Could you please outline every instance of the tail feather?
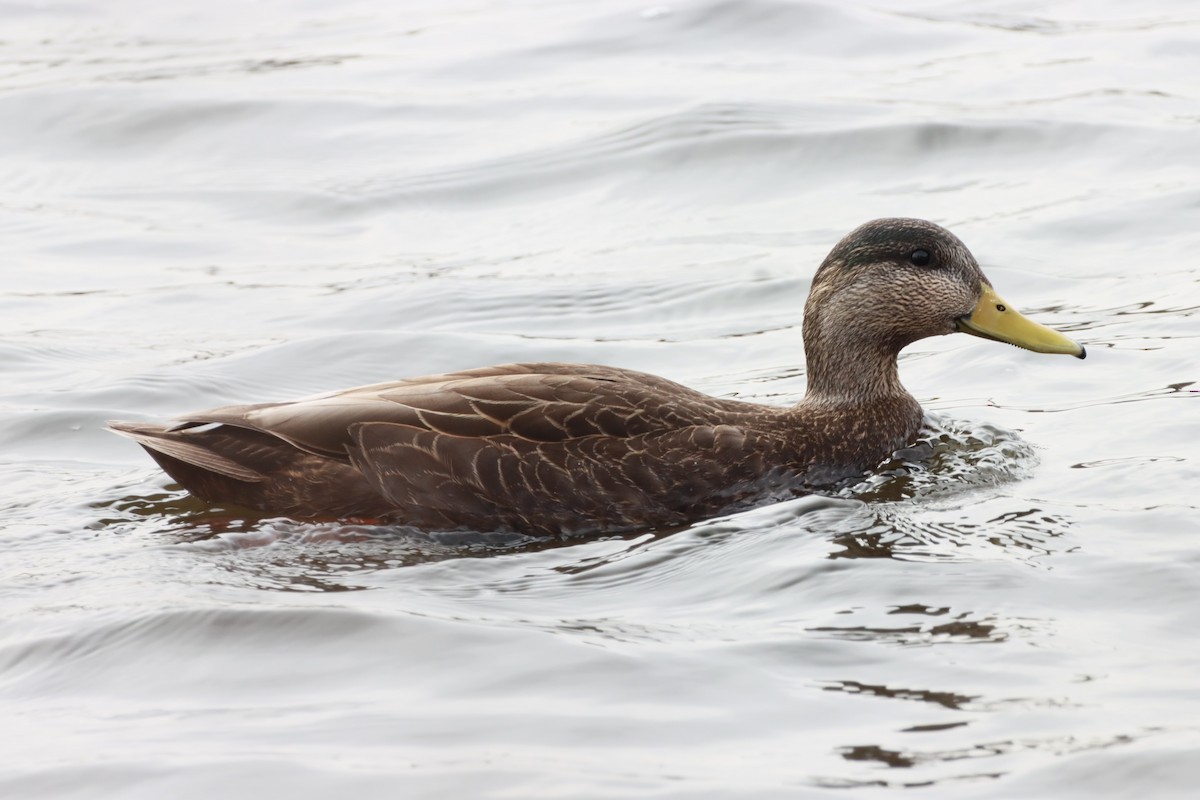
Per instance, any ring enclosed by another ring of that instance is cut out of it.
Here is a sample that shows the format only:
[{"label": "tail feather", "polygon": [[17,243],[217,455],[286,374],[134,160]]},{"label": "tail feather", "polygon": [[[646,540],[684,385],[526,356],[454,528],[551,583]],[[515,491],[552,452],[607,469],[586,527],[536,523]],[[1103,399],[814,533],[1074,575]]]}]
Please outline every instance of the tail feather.
[{"label": "tail feather", "polygon": [[189,441],[185,432],[175,431],[160,424],[114,421],[107,424],[114,432],[132,439],[145,448],[153,457],[159,454],[232,479],[247,482],[262,482],[267,476],[199,444]]},{"label": "tail feather", "polygon": [[264,513],[307,518],[337,518],[349,516],[388,517],[396,511],[392,503],[377,493],[352,464],[301,450],[268,433],[231,425],[202,425],[184,428],[137,422],[109,422],[110,429],[139,443],[168,475],[194,495],[210,502],[239,505]]}]

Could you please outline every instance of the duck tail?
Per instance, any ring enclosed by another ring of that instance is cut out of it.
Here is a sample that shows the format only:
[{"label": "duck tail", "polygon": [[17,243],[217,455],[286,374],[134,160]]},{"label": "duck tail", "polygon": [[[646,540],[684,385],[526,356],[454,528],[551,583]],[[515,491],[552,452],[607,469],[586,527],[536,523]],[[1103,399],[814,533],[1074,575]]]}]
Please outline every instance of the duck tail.
[{"label": "duck tail", "polygon": [[202,438],[189,435],[188,429],[153,423],[110,421],[107,428],[118,434],[134,440],[146,450],[162,468],[178,482],[190,488],[197,469],[242,482],[256,483],[265,480],[267,476],[205,446]]}]

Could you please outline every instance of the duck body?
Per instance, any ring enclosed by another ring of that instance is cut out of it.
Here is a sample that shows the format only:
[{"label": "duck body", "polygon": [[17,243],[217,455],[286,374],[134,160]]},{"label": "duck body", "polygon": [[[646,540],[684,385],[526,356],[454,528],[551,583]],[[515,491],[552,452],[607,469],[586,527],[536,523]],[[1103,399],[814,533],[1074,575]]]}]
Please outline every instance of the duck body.
[{"label": "duck body", "polygon": [[202,499],[250,506],[265,513],[304,518],[364,517],[409,524],[426,529],[514,530],[543,535],[620,531],[636,527],[667,527],[829,484],[873,466],[914,436],[921,422],[921,407],[908,395],[873,407],[869,416],[832,408],[776,407],[712,397],[651,374],[597,365],[542,363],[505,365],[367,386],[290,403],[233,406],[192,414],[181,424],[113,423],[114,429],[139,441],[169,475]]},{"label": "duck body", "polygon": [[[839,482],[874,466],[915,437],[923,420],[920,406],[898,381],[898,350],[915,339],[961,330],[1010,342],[1014,337],[993,323],[983,332],[962,328],[994,294],[963,244],[938,226],[917,220],[879,220],[857,229],[836,247],[815,275],[803,322],[810,384],[802,402],[787,408],[712,397],[655,375],[606,366],[553,363],[511,364],[371,385],[292,402],[230,406],[187,415],[174,425],[114,421],[110,427],[140,443],[169,475],[202,500],[248,506],[266,514],[306,518],[365,518],[407,524],[429,530],[511,530],[536,535],[575,535],[669,527]],[[1083,356],[1078,344],[1015,315],[1038,334],[1042,350]]]}]

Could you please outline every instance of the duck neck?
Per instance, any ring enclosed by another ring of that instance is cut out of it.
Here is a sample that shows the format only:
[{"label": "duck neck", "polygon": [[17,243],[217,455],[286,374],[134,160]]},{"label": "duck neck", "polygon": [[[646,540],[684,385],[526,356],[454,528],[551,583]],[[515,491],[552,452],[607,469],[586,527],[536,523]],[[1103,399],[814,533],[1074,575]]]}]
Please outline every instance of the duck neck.
[{"label": "duck neck", "polygon": [[[851,406],[876,405],[882,401],[901,399],[912,400],[911,396],[899,381],[896,350],[880,343],[839,342],[837,347],[808,346],[807,375],[808,384],[803,404],[844,407]],[[828,357],[829,352],[840,354],[837,358]]]}]

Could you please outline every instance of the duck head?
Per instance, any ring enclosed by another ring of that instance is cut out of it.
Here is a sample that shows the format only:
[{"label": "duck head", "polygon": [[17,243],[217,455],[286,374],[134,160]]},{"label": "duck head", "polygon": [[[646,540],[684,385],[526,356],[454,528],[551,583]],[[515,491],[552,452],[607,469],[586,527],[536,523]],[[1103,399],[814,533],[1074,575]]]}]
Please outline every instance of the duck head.
[{"label": "duck head", "polygon": [[938,225],[923,220],[894,218],[871,221],[852,231],[835,246],[815,274],[805,312],[803,331],[809,366],[810,386],[839,383],[838,372],[854,371],[864,373],[894,371],[895,357],[904,346],[926,337],[962,332],[1006,343],[1037,352],[1086,356],[1085,348],[1065,336],[1024,317],[996,293],[966,246],[954,235]]},{"label": "duck head", "polygon": [[1042,353],[1067,354],[1085,358],[1085,348],[1063,335],[1024,317],[996,293],[971,253],[956,236],[936,224],[922,220],[896,218],[871,221],[852,231],[835,246],[815,274],[805,314],[805,336],[832,335],[841,339],[862,340],[870,346],[881,344],[897,351],[918,339],[960,331]]}]

